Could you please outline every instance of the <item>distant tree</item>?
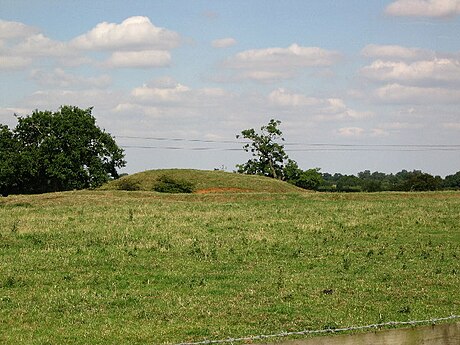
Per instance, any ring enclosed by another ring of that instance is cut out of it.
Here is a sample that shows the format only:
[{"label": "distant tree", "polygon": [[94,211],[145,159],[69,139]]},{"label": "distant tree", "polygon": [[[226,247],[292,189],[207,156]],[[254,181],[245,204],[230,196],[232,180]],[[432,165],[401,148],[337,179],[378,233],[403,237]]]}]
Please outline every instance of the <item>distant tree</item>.
[{"label": "distant tree", "polygon": [[439,177],[434,177],[428,173],[424,173],[419,170],[415,170],[410,173],[404,170],[400,173],[398,173],[395,175],[401,179],[398,182],[398,189],[404,191],[432,191],[440,189],[442,185],[442,179]]},{"label": "distant tree", "polygon": [[382,190],[382,179],[380,173],[375,172],[371,174],[370,170],[366,170],[358,173],[358,176],[362,190],[368,192],[377,192]]},{"label": "distant tree", "polygon": [[317,190],[320,186],[324,185],[324,180],[319,168],[310,169],[305,171],[299,168],[296,162],[290,159],[289,159],[284,169],[284,177],[286,181],[295,185],[301,188],[312,190]]},{"label": "distant tree", "polygon": [[13,134],[8,127],[4,125],[0,125],[0,193],[3,196],[7,196],[17,185],[21,178],[18,174],[18,169],[20,166],[20,148],[19,142],[15,139]]},{"label": "distant tree", "polygon": [[362,189],[359,178],[353,175],[342,175],[338,180],[336,186],[336,190],[342,192],[358,192],[362,191]]},{"label": "distant tree", "polygon": [[455,174],[446,176],[443,182],[443,187],[449,189],[460,189],[460,171],[456,173]]},{"label": "distant tree", "polygon": [[8,164],[5,173],[2,165],[2,175],[6,175],[6,179],[2,186],[3,191],[21,193],[38,193],[97,187],[110,179],[118,177],[117,168],[125,166],[123,150],[118,147],[111,135],[102,130],[96,125],[96,121],[92,114],[92,108],[82,109],[72,106],[63,106],[57,112],[43,111],[36,110],[32,115],[18,118],[18,124],[14,130],[10,131],[3,125],[1,131],[1,155],[8,160],[17,159],[20,163]]},{"label": "distant tree", "polygon": [[284,150],[284,146],[277,141],[284,141],[281,130],[277,127],[282,123],[278,120],[271,119],[267,125],[261,127],[261,132],[257,133],[254,129],[247,129],[242,131],[241,135],[237,135],[236,138],[243,138],[251,141],[243,146],[244,151],[251,152],[253,158],[247,161],[246,163],[237,165],[238,172],[241,173],[267,176],[278,179],[283,179],[283,174],[285,162],[288,158],[288,157]]}]

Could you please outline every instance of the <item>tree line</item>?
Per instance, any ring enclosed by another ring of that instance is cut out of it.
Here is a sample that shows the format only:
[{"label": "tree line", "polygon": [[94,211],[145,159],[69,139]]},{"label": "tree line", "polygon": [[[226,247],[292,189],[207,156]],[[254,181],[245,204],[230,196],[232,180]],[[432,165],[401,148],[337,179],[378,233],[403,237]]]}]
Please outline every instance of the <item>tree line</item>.
[{"label": "tree line", "polygon": [[261,127],[259,132],[253,129],[243,130],[236,138],[243,138],[249,141],[242,147],[245,151],[251,153],[252,157],[246,163],[237,165],[237,172],[247,174],[255,174],[284,180],[297,186],[306,189],[322,191],[352,192],[405,191],[430,191],[450,189],[460,189],[460,171],[455,174],[443,178],[439,176],[433,176],[418,170],[409,171],[403,170],[395,174],[388,174],[380,172],[371,172],[366,170],[355,175],[345,175],[338,173],[333,174],[327,173],[321,173],[319,168],[302,170],[295,161],[289,158],[284,149],[282,133],[279,127],[281,121],[271,119],[267,125]]}]

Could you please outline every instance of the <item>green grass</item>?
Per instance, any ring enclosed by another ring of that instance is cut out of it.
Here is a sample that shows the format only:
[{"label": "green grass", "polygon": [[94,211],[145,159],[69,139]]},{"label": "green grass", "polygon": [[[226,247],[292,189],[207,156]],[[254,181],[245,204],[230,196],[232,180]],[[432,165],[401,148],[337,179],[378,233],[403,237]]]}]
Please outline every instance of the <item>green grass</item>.
[{"label": "green grass", "polygon": [[0,344],[163,344],[310,329],[358,325],[389,321],[402,321],[460,314],[460,192],[428,193],[325,194],[313,193],[235,193],[168,195],[151,192],[129,192],[108,190],[58,193],[32,196],[11,196],[0,200]]},{"label": "green grass", "polygon": [[239,174],[220,171],[212,171],[185,169],[164,169],[160,170],[151,170],[123,177],[121,179],[113,181],[101,188],[104,190],[113,190],[122,189],[122,185],[136,185],[139,190],[148,191],[152,191],[155,185],[161,176],[165,175],[173,179],[189,181],[194,184],[197,192],[213,193],[216,192],[234,192],[238,193],[259,192],[278,193],[303,192],[303,190],[293,185],[277,180],[261,176]]}]

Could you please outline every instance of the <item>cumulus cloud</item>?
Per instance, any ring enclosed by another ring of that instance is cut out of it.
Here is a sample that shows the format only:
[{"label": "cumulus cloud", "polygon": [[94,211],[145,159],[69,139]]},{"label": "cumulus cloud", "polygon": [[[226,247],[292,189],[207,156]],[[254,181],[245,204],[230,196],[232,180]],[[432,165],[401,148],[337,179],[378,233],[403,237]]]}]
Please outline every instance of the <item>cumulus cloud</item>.
[{"label": "cumulus cloud", "polygon": [[15,70],[22,69],[25,67],[29,66],[33,61],[33,59],[19,56],[15,56],[3,55],[0,54],[0,70]]},{"label": "cumulus cloud", "polygon": [[73,74],[67,72],[61,68],[56,68],[52,71],[38,70],[33,70],[31,73],[31,78],[37,82],[41,86],[47,87],[68,88],[104,88],[110,85],[112,80],[109,75],[103,75],[96,77],[84,77],[79,75]]},{"label": "cumulus cloud", "polygon": [[224,65],[227,68],[239,71],[237,78],[242,79],[250,79],[258,81],[272,81],[282,79],[288,79],[294,77],[300,69],[311,67],[327,67],[336,63],[341,55],[337,52],[315,47],[304,47],[296,44],[293,44],[286,48],[274,48],[247,50],[239,53],[227,60]]},{"label": "cumulus cloud", "polygon": [[150,50],[154,49],[161,50],[168,50],[177,47],[180,41],[180,36],[175,32],[153,25],[148,17],[137,16],[128,18],[120,24],[103,22],[98,24],[90,31],[72,40],[71,44],[78,49],[93,50]]},{"label": "cumulus cloud", "polygon": [[50,38],[39,32],[38,29],[16,22],[0,21],[0,69],[18,69],[30,66],[34,63],[41,61],[41,59],[51,58],[63,65],[78,65],[90,61],[90,59],[83,57],[76,49],[71,49],[66,42],[57,41]]},{"label": "cumulus cloud", "polygon": [[219,104],[219,101],[226,100],[231,95],[222,89],[218,88],[205,88],[193,89],[180,83],[175,82],[171,79],[162,78],[158,82],[156,81],[134,88],[131,92],[131,99],[133,103],[152,105],[175,105],[181,107],[210,107]]},{"label": "cumulus cloud", "polygon": [[41,33],[33,35],[27,37],[21,42],[15,46],[13,48],[14,53],[18,55],[24,56],[45,57],[54,57],[75,56],[76,52],[69,48],[65,42],[56,41],[51,39],[47,37]]},{"label": "cumulus cloud", "polygon": [[345,137],[359,137],[363,135],[364,133],[364,129],[359,127],[345,127],[337,130],[337,134],[340,136]]},{"label": "cumulus cloud", "polygon": [[460,104],[460,90],[437,87],[429,87],[407,86],[396,83],[392,84],[389,84],[379,88],[374,92],[374,97],[379,101],[388,103],[399,104],[444,104],[448,103],[455,104]]},{"label": "cumulus cloud", "polygon": [[312,97],[296,93],[281,88],[272,91],[268,96],[269,104],[280,109],[289,109],[299,111],[305,111],[312,114],[312,117],[318,120],[337,119],[357,119],[372,116],[372,112],[360,112],[348,107],[342,99],[338,98],[322,98]]},{"label": "cumulus cloud", "polygon": [[460,83],[460,61],[455,59],[449,59],[445,58],[441,59],[435,58],[436,59],[425,61],[417,61],[412,63],[376,60],[372,64],[361,69],[361,75],[367,78],[382,81],[396,81],[401,83],[408,82],[412,83],[425,82],[434,83],[432,82]]},{"label": "cumulus cloud", "polygon": [[426,17],[452,17],[460,14],[460,0],[397,0],[387,6],[385,10],[386,14],[394,16],[403,16]]},{"label": "cumulus cloud", "polygon": [[447,123],[443,123],[443,127],[449,129],[456,130],[460,130],[460,122],[449,122]]},{"label": "cumulus cloud", "polygon": [[105,66],[112,68],[149,68],[169,66],[171,59],[171,55],[168,51],[148,50],[142,51],[120,51],[112,53],[109,59],[105,62]]},{"label": "cumulus cloud", "polygon": [[118,24],[103,22],[88,32],[69,41],[64,42],[51,39],[37,29],[18,22],[0,21],[0,69],[19,69],[39,63],[43,59],[51,59],[60,66],[73,67],[92,63],[96,64],[96,61],[88,56],[87,51],[107,51],[111,54],[105,62],[96,65],[112,68],[151,68],[167,66],[171,63],[171,55],[170,50],[178,46],[180,42],[180,38],[178,34],[172,31],[153,25],[147,17],[131,17]]},{"label": "cumulus cloud", "polygon": [[224,39],[220,39],[214,40],[212,42],[212,46],[215,48],[225,48],[233,46],[238,42],[233,38],[222,38]]},{"label": "cumulus cloud", "polygon": [[24,24],[19,22],[0,20],[0,39],[9,39],[26,37],[34,34],[38,33],[38,29]]},{"label": "cumulus cloud", "polygon": [[398,45],[382,45],[370,44],[363,48],[361,52],[363,56],[374,58],[385,58],[394,59],[411,60],[430,59],[435,57],[435,52],[418,48],[400,46]]}]

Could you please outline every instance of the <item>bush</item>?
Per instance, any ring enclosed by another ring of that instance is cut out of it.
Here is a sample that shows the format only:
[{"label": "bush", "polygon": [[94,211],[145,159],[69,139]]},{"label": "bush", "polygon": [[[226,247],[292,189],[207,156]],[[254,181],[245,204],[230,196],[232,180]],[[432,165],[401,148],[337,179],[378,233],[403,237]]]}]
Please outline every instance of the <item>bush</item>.
[{"label": "bush", "polygon": [[140,184],[138,181],[134,181],[130,179],[128,179],[124,178],[126,179],[121,179],[117,181],[117,188],[118,190],[131,191],[137,191],[141,189]]},{"label": "bush", "polygon": [[192,193],[195,188],[193,183],[184,180],[174,179],[166,175],[163,175],[159,177],[153,189],[158,192],[167,193]]}]

